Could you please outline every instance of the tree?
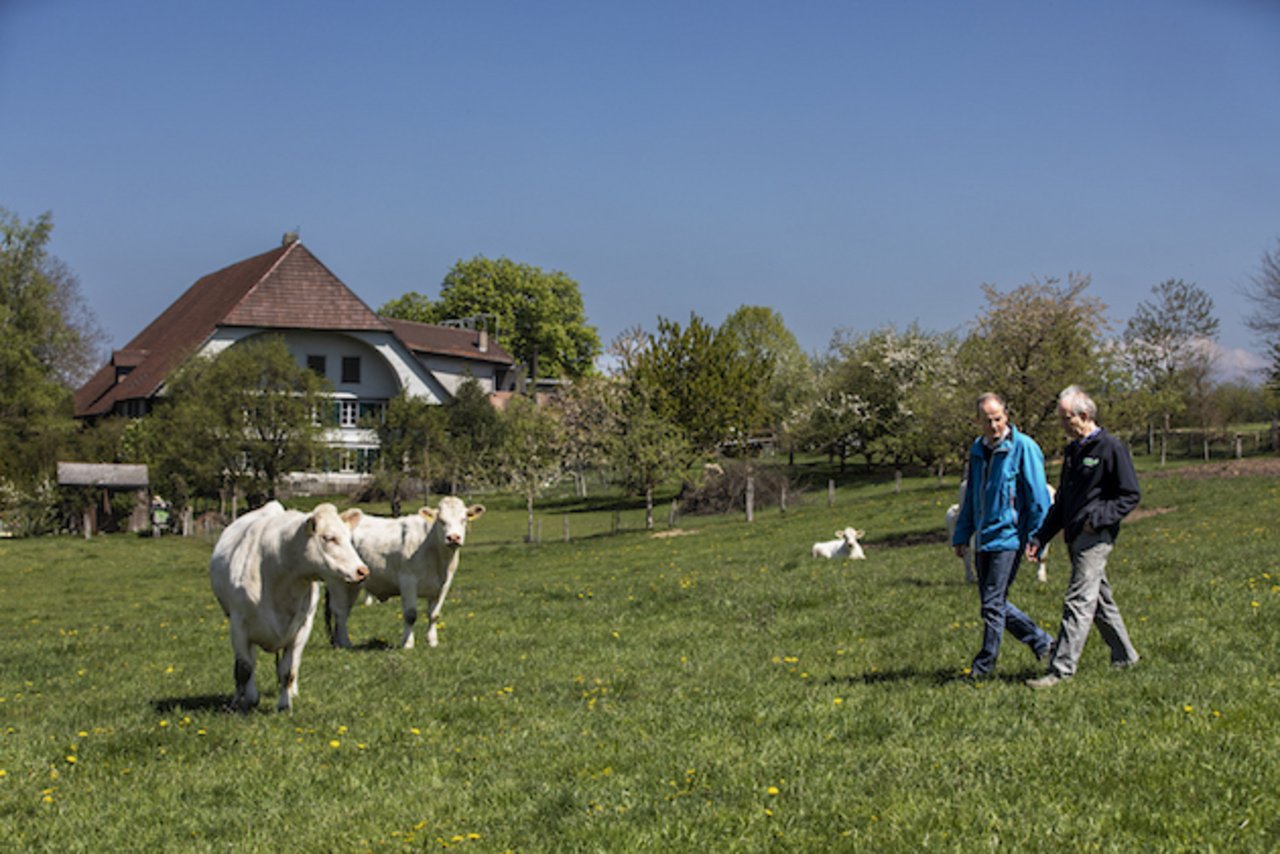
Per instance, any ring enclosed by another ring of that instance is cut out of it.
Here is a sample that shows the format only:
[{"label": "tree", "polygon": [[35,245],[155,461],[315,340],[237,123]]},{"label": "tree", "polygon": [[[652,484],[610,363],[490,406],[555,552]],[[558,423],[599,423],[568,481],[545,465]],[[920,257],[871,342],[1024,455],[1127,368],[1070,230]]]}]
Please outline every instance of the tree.
[{"label": "tree", "polygon": [[514,395],[508,402],[502,414],[503,432],[501,467],[508,480],[520,490],[526,500],[527,520],[526,542],[534,542],[534,502],[544,485],[558,475],[561,469],[561,438],[557,413],[549,407],[541,406],[530,396]]},{"label": "tree", "polygon": [[1265,252],[1262,258],[1259,271],[1252,279],[1251,286],[1245,289],[1245,296],[1255,305],[1255,312],[1246,320],[1246,324],[1261,337],[1272,343],[1280,343],[1280,239],[1275,250]]},{"label": "tree", "polygon": [[371,426],[379,439],[379,454],[374,473],[377,484],[389,497],[392,517],[400,517],[402,501],[411,496],[413,484],[420,482],[429,485],[432,476],[444,469],[440,457],[445,440],[443,408],[418,397],[410,397],[402,389],[387,405],[384,418]]},{"label": "tree", "polygon": [[735,338],[740,354],[750,363],[761,365],[769,377],[763,404],[764,421],[761,426],[771,432],[779,444],[786,448],[793,461],[798,432],[794,414],[805,406],[816,390],[813,367],[779,313],[766,307],[743,305],[721,323],[720,333]]},{"label": "tree", "polygon": [[545,272],[537,267],[503,258],[492,260],[479,255],[469,261],[458,261],[444,278],[437,304],[414,292],[384,304],[379,313],[391,317],[428,322],[489,316],[497,326],[491,330],[499,342],[525,365],[531,381],[543,376],[577,378],[590,373],[601,347],[596,328],[588,325],[578,283],[561,271]]},{"label": "tree", "polygon": [[324,411],[331,388],[323,378],[296,362],[281,336],[258,336],[232,346],[213,357],[196,358],[182,367],[166,386],[163,400],[151,416],[153,453],[163,477],[176,487],[170,491],[209,495],[231,486],[247,490],[253,504],[274,498],[284,474],[309,467],[322,448],[322,427],[316,413]]},{"label": "tree", "polygon": [[[687,327],[663,318],[658,319],[659,331],[647,347],[635,355],[627,380],[661,419],[679,428],[687,439],[690,455],[715,455],[722,447],[731,446],[745,452],[752,430],[763,422],[765,394],[770,378],[767,368],[749,354],[743,354],[736,335],[717,331],[692,313]],[[693,459],[685,459],[686,468]]]},{"label": "tree", "polygon": [[1172,414],[1196,408],[1203,399],[1213,358],[1212,342],[1216,339],[1220,321],[1213,315],[1213,300],[1202,288],[1181,280],[1171,279],[1152,287],[1153,299],[1140,303],[1123,333],[1124,355],[1147,397],[1152,414],[1163,415],[1163,427],[1167,432]]},{"label": "tree", "polygon": [[486,394],[475,379],[467,378],[455,391],[453,400],[445,406],[445,425],[447,444],[444,465],[444,474],[450,481],[452,494],[456,494],[460,483],[481,484],[490,481],[497,469],[497,462],[502,442],[503,423]]},{"label": "tree", "polygon": [[614,481],[633,494],[645,496],[646,529],[653,529],[654,492],[659,485],[684,470],[682,462],[690,456],[688,443],[681,429],[658,414],[652,402],[646,399],[647,391],[643,386],[633,387],[624,399],[619,424],[610,437],[609,455]]},{"label": "tree", "polygon": [[0,207],[0,477],[28,483],[50,474],[61,451],[77,429],[72,417],[71,389],[96,361],[95,353],[101,334],[85,308],[76,278],[59,260],[49,255],[46,246],[52,231],[52,216],[47,213],[27,224]]},{"label": "tree", "polygon": [[1102,333],[1106,330],[1105,307],[1098,299],[1085,296],[1091,277],[1072,273],[1064,286],[1058,279],[1035,280],[1004,294],[989,283],[981,287],[989,304],[960,348],[959,356],[971,389],[995,391],[1004,397],[1018,429],[1036,438],[1043,445],[1057,445],[1060,433],[1055,418],[1057,393],[1072,383],[1095,389],[1102,378],[1104,365]]},{"label": "tree", "polygon": [[616,430],[619,416],[621,382],[611,377],[591,376],[578,379],[553,398],[552,403],[558,411],[563,443],[562,451],[564,464],[574,478],[575,494],[582,499],[587,496],[586,475],[592,468],[603,465],[608,460],[609,438]]}]

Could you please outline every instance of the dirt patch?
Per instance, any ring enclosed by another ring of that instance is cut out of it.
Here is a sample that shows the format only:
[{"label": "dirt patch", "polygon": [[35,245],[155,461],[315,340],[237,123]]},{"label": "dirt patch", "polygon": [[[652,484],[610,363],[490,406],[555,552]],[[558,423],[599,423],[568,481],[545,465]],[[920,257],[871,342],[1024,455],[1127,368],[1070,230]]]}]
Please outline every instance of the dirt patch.
[{"label": "dirt patch", "polygon": [[692,535],[699,533],[697,530],[675,529],[670,530],[655,532],[651,534],[651,538],[661,539]]},{"label": "dirt patch", "polygon": [[1198,465],[1184,466],[1172,469],[1159,470],[1145,473],[1144,477],[1157,479],[1171,477],[1177,477],[1189,479],[1212,479],[1246,477],[1280,477],[1280,458],[1261,457]]},{"label": "dirt patch", "polygon": [[1125,521],[1137,521],[1177,511],[1177,507],[1158,507],[1156,508],[1140,508],[1136,509],[1127,516]]}]

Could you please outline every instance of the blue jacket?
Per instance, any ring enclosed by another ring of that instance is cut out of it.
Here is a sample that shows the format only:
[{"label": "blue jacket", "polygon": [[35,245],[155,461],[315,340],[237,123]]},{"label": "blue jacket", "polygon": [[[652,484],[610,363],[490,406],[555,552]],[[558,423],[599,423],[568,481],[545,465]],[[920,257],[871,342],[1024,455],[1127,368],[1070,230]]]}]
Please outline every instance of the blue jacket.
[{"label": "blue jacket", "polygon": [[976,531],[978,552],[1020,550],[1043,523],[1051,503],[1046,484],[1043,455],[1036,442],[1010,425],[1009,435],[988,453],[981,436],[971,445],[967,486],[952,541],[953,545],[966,544]]}]

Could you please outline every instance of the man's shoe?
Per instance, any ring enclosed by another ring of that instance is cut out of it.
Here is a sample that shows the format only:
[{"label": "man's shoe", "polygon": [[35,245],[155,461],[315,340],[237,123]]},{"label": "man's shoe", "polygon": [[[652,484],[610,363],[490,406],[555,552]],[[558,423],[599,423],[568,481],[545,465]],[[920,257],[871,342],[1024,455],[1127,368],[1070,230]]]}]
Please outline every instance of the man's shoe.
[{"label": "man's shoe", "polygon": [[1050,673],[1042,677],[1026,680],[1025,684],[1030,688],[1038,690],[1054,687],[1063,681],[1063,678],[1055,673]]},{"label": "man's shoe", "polygon": [[1135,657],[1134,659],[1113,661],[1111,665],[1114,670],[1120,671],[1130,669],[1139,663],[1141,657]]}]

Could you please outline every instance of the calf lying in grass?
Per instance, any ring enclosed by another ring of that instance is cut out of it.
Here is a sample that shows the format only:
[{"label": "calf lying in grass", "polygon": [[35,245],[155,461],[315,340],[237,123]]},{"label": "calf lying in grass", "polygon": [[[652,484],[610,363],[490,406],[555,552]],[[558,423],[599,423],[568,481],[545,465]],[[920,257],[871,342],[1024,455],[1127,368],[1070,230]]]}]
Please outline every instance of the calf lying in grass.
[{"label": "calf lying in grass", "polygon": [[865,536],[865,532],[857,531],[851,527],[846,528],[835,532],[837,540],[818,542],[814,544],[811,551],[811,556],[832,559],[837,558],[856,559],[864,559],[865,555],[858,541],[859,537]]}]

